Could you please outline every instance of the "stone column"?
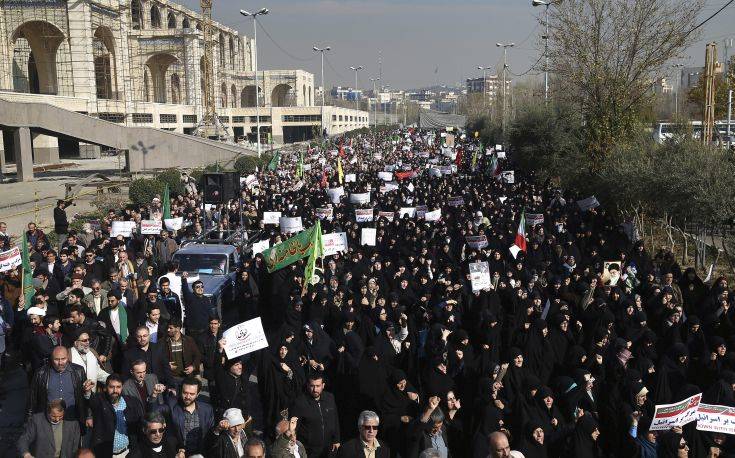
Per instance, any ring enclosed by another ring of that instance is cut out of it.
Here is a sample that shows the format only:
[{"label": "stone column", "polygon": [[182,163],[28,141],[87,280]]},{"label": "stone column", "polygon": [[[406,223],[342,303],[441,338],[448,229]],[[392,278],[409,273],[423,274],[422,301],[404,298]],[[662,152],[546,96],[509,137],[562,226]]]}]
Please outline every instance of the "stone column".
[{"label": "stone column", "polygon": [[21,182],[33,181],[33,152],[30,128],[26,127],[20,127],[14,131],[14,155],[17,171],[17,180]]},{"label": "stone column", "polygon": [[32,138],[34,158],[34,162],[40,164],[52,164],[60,162],[59,153],[58,138],[56,137],[38,133],[33,133]]},{"label": "stone column", "polygon": [[69,42],[70,46],[73,76],[74,96],[88,99],[90,108],[94,107],[96,112],[96,81],[94,68],[92,44],[93,34],[91,19],[90,2],[68,2]]}]

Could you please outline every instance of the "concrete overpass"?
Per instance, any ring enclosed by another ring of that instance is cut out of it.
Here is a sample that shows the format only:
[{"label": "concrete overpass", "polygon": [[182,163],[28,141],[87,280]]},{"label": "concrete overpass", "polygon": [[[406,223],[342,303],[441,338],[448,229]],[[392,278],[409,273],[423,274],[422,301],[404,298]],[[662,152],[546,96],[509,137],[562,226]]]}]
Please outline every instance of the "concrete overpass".
[{"label": "concrete overpass", "polygon": [[257,155],[256,151],[238,146],[184,134],[147,127],[127,126],[103,120],[46,103],[12,101],[0,96],[0,129],[13,131],[13,145],[18,181],[31,181],[33,177],[34,146],[31,131],[51,136],[60,136],[73,138],[86,143],[113,148],[126,151],[126,161],[127,169],[132,172],[173,167],[189,168],[202,166],[216,162],[229,161],[241,155]]}]

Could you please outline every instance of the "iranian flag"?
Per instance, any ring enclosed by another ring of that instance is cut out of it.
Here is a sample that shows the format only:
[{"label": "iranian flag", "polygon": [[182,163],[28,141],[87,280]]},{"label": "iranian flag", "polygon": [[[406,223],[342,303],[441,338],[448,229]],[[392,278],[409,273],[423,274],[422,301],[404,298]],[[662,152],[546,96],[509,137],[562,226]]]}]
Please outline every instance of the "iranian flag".
[{"label": "iranian flag", "polygon": [[497,154],[493,153],[491,157],[491,162],[489,167],[489,171],[491,176],[497,179],[499,179],[501,175],[501,170],[499,165],[498,162]]},{"label": "iranian flag", "polygon": [[526,237],[525,209],[521,215],[519,226],[516,234],[514,243],[521,251],[526,252],[527,247],[525,235]]}]

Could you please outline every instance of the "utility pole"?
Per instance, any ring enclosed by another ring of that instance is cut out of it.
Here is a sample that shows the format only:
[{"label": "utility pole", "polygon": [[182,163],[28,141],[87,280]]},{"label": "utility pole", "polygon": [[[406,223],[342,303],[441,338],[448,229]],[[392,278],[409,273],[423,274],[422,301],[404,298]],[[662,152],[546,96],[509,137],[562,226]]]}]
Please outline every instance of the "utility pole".
[{"label": "utility pole", "polygon": [[717,57],[716,44],[714,41],[706,45],[706,51],[704,72],[705,86],[705,106],[703,116],[703,125],[702,140],[704,144],[709,144],[712,140],[713,133],[715,122],[714,116],[715,100],[715,87],[714,76],[715,62]]},{"label": "utility pole", "polygon": [[377,108],[378,98],[376,90],[376,82],[381,80],[380,79],[379,77],[374,77],[370,78],[370,80],[373,84],[373,96],[375,100],[374,103],[373,108],[374,116],[373,123],[375,130],[377,127]]},{"label": "utility pole", "polygon": [[321,56],[321,84],[322,88],[321,107],[321,127],[320,138],[324,132],[324,116],[325,96],[326,86],[325,88],[324,71],[324,53],[331,50],[331,46],[327,46],[324,48],[319,48],[313,45],[313,51],[320,52]]},{"label": "utility pole", "polygon": [[355,109],[358,110],[359,108],[359,99],[357,93],[358,77],[358,73],[359,71],[364,69],[364,67],[360,65],[361,66],[354,66],[348,67],[355,72],[355,85],[353,91],[355,98]]},{"label": "utility pole", "polygon": [[503,58],[502,87],[503,100],[502,113],[502,121],[501,125],[503,134],[505,134],[506,129],[507,117],[507,85],[506,72],[508,67],[507,62],[507,49],[514,46],[514,43],[496,43],[496,46],[503,48]]},{"label": "utility pole", "polygon": [[259,107],[260,103],[260,90],[258,80],[257,53],[257,16],[268,14],[269,10],[263,7],[262,9],[254,13],[242,10],[239,11],[244,17],[252,16],[253,20],[254,38],[254,69],[256,92],[256,131],[257,153],[258,157],[261,157],[260,123]]}]

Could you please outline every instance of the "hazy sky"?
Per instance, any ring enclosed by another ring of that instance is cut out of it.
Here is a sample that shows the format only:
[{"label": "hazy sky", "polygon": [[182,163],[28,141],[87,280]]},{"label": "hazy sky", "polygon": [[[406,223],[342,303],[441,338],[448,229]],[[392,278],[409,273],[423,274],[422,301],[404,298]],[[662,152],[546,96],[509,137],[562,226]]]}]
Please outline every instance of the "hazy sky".
[{"label": "hazy sky", "polygon": [[[455,84],[469,77],[480,76],[479,65],[502,69],[502,51],[495,46],[496,42],[516,42],[516,47],[509,51],[508,60],[512,72],[519,74],[528,70],[539,56],[539,27],[536,15],[544,13],[542,8],[533,8],[530,0],[258,0],[214,0],[214,19],[235,29],[248,36],[252,36],[252,19],[239,16],[239,9],[254,11],[264,7],[269,8],[270,14],[259,17],[258,41],[260,69],[285,69],[302,68],[315,74],[315,84],[320,85],[320,59],[311,46],[331,46],[333,50],[325,64],[326,85],[354,85],[354,72],[347,67],[361,65],[367,69],[359,73],[359,87],[367,88],[370,84],[369,77],[378,75],[378,58],[381,51],[383,82],[394,88],[414,88],[437,84]],[[686,64],[700,65],[704,62],[704,42],[715,39],[720,42],[720,53],[723,38],[735,36],[735,2],[706,24],[700,41],[687,53],[693,57]],[[703,18],[720,8],[728,0],[707,0]],[[183,4],[199,12],[199,0],[179,0]]]}]

